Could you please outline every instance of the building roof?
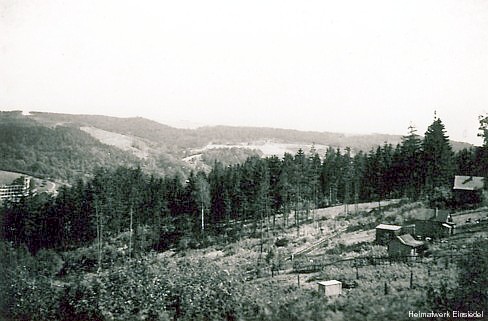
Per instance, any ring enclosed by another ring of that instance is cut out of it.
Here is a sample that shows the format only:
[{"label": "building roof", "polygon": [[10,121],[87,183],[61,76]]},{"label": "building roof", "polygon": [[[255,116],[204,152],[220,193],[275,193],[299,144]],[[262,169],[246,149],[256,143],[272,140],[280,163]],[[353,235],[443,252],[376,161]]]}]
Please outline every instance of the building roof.
[{"label": "building roof", "polygon": [[484,177],[468,176],[455,176],[453,189],[458,190],[470,190],[470,191],[482,189],[484,186]]},{"label": "building roof", "polygon": [[341,284],[341,282],[336,280],[329,280],[327,281],[321,281],[317,282],[318,284],[326,286],[333,285]]},{"label": "building roof", "polygon": [[415,220],[426,221],[432,221],[446,223],[444,222],[449,222],[450,214],[449,210],[435,209],[426,209],[423,211],[418,211],[420,212],[416,214]]},{"label": "building roof", "polygon": [[382,224],[378,224],[380,225],[376,226],[376,229],[389,230],[396,231],[401,229],[401,226],[396,225]]},{"label": "building roof", "polygon": [[424,242],[415,240],[410,234],[403,234],[405,235],[396,236],[396,239],[402,243],[403,244],[412,247],[418,247],[424,244]]}]

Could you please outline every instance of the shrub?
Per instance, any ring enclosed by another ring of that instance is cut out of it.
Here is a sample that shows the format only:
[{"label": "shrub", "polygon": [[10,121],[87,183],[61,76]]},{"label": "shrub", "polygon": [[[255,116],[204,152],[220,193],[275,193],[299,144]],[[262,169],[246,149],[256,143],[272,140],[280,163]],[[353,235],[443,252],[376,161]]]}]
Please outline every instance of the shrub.
[{"label": "shrub", "polygon": [[[51,279],[45,275],[39,275],[39,270],[46,274],[52,273],[59,266],[46,262],[38,263],[25,248],[15,248],[1,241],[0,246],[0,254],[2,258],[0,261],[0,318],[10,320],[47,320],[58,320],[59,318],[57,305],[61,296],[61,289],[51,286]],[[40,256],[49,257],[53,253],[45,253]]]},{"label": "shrub", "polygon": [[49,277],[52,277],[60,272],[64,265],[64,262],[59,254],[52,250],[41,249],[36,255],[37,267],[37,272],[41,275]]},{"label": "shrub", "polygon": [[275,245],[275,246],[279,247],[283,247],[288,245],[289,244],[289,240],[286,238],[280,238],[276,240]]}]

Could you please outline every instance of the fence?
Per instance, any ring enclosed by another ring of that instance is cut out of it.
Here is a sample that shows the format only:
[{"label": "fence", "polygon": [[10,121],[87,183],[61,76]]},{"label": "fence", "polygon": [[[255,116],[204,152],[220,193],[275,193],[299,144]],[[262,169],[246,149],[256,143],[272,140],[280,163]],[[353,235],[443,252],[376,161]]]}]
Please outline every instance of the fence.
[{"label": "fence", "polygon": [[435,255],[427,257],[417,256],[397,256],[393,257],[387,256],[367,256],[351,258],[333,261],[319,260],[313,260],[305,261],[302,260],[293,262],[293,273],[311,273],[323,270],[326,266],[337,265],[348,265],[351,267],[358,267],[374,265],[389,265],[400,262],[415,264],[429,264],[441,259],[446,258],[452,262],[466,256],[466,254],[447,254],[443,255]]}]

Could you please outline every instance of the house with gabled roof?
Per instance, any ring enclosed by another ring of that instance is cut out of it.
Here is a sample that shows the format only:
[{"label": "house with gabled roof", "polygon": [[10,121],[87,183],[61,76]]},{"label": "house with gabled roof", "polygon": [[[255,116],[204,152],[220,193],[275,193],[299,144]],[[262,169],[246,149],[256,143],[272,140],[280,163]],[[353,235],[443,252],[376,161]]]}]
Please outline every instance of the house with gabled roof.
[{"label": "house with gabled roof", "polygon": [[482,190],[484,187],[484,177],[468,176],[455,176],[453,189],[456,190],[473,191],[478,190]]},{"label": "house with gabled roof", "polygon": [[455,176],[454,180],[453,189],[453,194],[456,204],[458,204],[462,207],[470,206],[479,204],[482,200],[482,192],[485,185],[485,181],[484,177],[470,176]]}]

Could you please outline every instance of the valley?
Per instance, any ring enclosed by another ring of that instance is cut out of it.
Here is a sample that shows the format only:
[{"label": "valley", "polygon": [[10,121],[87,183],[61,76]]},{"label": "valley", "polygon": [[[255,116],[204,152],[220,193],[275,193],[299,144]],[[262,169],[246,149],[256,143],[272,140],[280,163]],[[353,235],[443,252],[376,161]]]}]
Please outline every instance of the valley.
[{"label": "valley", "polygon": [[[464,299],[478,296],[485,288],[465,283],[472,279],[486,285],[488,200],[483,178],[486,174],[486,147],[471,147],[456,150],[446,136],[442,122],[436,118],[423,138],[410,131],[398,144],[376,143],[372,137],[355,138],[356,148],[347,147],[348,135],[251,128],[209,127],[183,131],[140,118],[127,119],[99,116],[33,113],[29,115],[3,113],[0,124],[2,157],[0,161],[7,190],[21,189],[22,193],[11,198],[0,210],[1,253],[0,316],[8,320],[258,320],[408,320],[410,311],[479,309],[486,302]],[[33,184],[29,194],[12,182],[16,173],[25,173]],[[333,297],[320,287],[340,284]],[[334,139],[345,140],[336,145]]]}]

